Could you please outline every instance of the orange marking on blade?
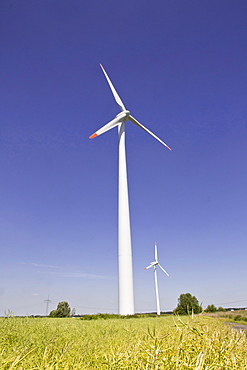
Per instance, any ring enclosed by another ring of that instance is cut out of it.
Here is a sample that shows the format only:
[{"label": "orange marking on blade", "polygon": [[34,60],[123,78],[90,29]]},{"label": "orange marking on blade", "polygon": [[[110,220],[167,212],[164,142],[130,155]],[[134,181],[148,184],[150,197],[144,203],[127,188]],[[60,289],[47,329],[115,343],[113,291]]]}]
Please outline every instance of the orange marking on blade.
[{"label": "orange marking on blade", "polygon": [[96,138],[94,137],[99,136],[95,133],[89,137],[91,139]]}]

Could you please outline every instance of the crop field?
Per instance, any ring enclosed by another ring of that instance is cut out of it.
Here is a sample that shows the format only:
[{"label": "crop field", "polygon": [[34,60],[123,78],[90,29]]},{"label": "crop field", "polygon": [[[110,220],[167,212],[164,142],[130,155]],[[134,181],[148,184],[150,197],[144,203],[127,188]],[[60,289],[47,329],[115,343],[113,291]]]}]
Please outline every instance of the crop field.
[{"label": "crop field", "polygon": [[0,370],[20,369],[24,370],[33,369],[59,370],[66,369],[76,370],[85,369],[158,369],[233,370],[247,369],[247,340],[246,333],[237,331],[224,324],[221,320],[209,317],[186,317],[160,316],[162,317],[144,318],[93,320],[88,321],[77,318],[60,319],[56,318],[18,318],[12,317],[0,319]]}]

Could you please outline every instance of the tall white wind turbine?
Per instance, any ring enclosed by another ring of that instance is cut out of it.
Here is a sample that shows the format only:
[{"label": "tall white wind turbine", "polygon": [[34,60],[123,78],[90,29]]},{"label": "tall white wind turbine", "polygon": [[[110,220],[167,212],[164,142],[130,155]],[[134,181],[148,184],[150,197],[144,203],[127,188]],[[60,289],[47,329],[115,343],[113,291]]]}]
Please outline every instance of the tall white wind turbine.
[{"label": "tall white wind turbine", "polygon": [[120,315],[130,315],[134,314],[134,302],[133,281],[132,258],[131,236],[130,227],[129,205],[128,194],[127,170],[126,163],[125,138],[125,122],[129,120],[151,135],[170,150],[169,146],[166,144],[154,134],[135,119],[125,107],[102,65],[100,64],[114,97],[121,110],[121,112],[111,121],[90,136],[91,139],[117,126],[118,126],[119,150],[119,166],[118,215],[118,271],[119,305],[118,309]]},{"label": "tall white wind turbine", "polygon": [[158,289],[157,272],[157,266],[159,266],[162,271],[169,277],[170,277],[169,275],[159,263],[158,260],[157,249],[157,245],[155,242],[154,246],[155,250],[155,261],[150,263],[150,265],[144,269],[150,269],[148,268],[154,267],[154,273],[155,285],[156,299],[157,315],[160,315],[160,310],[159,293]]}]

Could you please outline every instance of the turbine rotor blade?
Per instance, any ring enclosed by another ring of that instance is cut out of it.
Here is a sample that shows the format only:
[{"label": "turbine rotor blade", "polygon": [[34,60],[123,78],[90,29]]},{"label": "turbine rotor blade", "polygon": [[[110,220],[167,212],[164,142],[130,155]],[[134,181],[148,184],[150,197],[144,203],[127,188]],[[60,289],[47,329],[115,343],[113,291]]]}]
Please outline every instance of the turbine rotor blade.
[{"label": "turbine rotor blade", "polygon": [[123,103],[115,89],[113,85],[104,68],[101,63],[100,66],[101,67],[104,74],[110,87],[116,101],[122,111],[125,111],[126,109]]},{"label": "turbine rotor blade", "polygon": [[157,244],[156,243],[154,244],[155,250],[155,261],[158,261],[157,250]]},{"label": "turbine rotor blade", "polygon": [[147,267],[143,269],[148,269],[154,266],[152,265],[150,265]]},{"label": "turbine rotor blade", "polygon": [[92,139],[97,136],[98,136],[111,129],[118,125],[119,123],[123,121],[123,117],[115,117],[114,119],[102,127],[89,137],[91,139]]},{"label": "turbine rotor blade", "polygon": [[135,124],[141,128],[152,136],[156,139],[162,144],[170,150],[172,150],[171,148],[158,137],[148,129],[136,120],[133,116],[129,115],[129,120],[130,120]]},{"label": "turbine rotor blade", "polygon": [[159,264],[158,265],[161,269],[164,273],[165,271],[165,273],[169,278],[170,276],[169,275],[163,267]]}]

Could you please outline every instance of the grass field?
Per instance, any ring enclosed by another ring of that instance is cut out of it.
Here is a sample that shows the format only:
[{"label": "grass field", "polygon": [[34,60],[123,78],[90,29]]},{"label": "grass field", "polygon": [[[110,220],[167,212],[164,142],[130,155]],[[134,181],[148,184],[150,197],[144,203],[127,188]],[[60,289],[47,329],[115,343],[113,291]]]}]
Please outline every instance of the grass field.
[{"label": "grass field", "polygon": [[20,369],[24,370],[33,369],[59,370],[64,369],[78,370],[83,369],[171,369],[220,370],[247,369],[247,341],[246,334],[234,330],[227,326],[220,320],[210,317],[180,318],[169,316],[164,316],[152,318],[97,320],[86,321],[78,319],[34,318],[17,318],[13,317],[0,319],[0,370]]}]

